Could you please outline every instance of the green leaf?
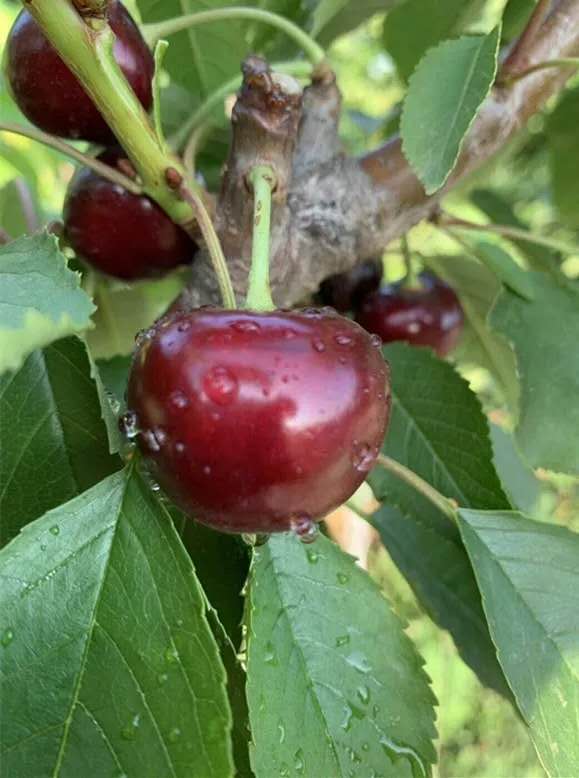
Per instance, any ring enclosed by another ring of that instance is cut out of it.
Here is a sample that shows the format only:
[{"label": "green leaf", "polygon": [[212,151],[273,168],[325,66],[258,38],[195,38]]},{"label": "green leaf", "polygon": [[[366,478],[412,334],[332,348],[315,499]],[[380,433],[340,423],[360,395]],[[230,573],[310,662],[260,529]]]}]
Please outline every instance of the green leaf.
[{"label": "green leaf", "polygon": [[327,45],[336,38],[354,29],[375,14],[382,13],[397,4],[401,0],[357,0],[353,2],[349,0],[318,0],[314,7],[311,17],[310,28],[312,36],[317,38],[323,46]]},{"label": "green leaf", "polygon": [[427,194],[431,194],[443,186],[455,166],[464,137],[468,131],[482,103],[490,91],[496,73],[499,36],[499,27],[486,36],[467,36],[457,40],[447,41],[428,51],[419,64],[410,80],[401,120],[401,131],[404,154],[423,184]]},{"label": "green leaf", "polygon": [[204,596],[168,515],[133,468],[113,476],[35,522],[0,553],[0,603],[3,664],[3,693],[1,737],[2,766],[7,775],[67,775],[202,776],[220,778],[232,775],[229,732],[231,723],[225,688],[225,673],[206,617]]},{"label": "green leaf", "polygon": [[106,390],[113,396],[120,406],[124,406],[128,380],[128,375],[132,360],[132,356],[118,356],[107,359],[100,359],[95,361],[102,381]]},{"label": "green leaf", "polygon": [[402,79],[407,81],[426,51],[444,40],[466,34],[487,34],[500,23],[502,13],[506,0],[427,0],[406,0],[386,15],[384,26],[384,40],[386,48],[395,61],[398,72]]},{"label": "green leaf", "polygon": [[565,528],[536,522],[514,513],[460,510],[461,531],[483,596],[483,603],[501,664],[514,693],[540,758],[549,776],[575,776],[579,760],[579,536]]},{"label": "green leaf", "polygon": [[19,371],[0,377],[0,427],[2,431],[2,455],[0,459],[0,546],[18,533],[24,525],[87,489],[119,467],[121,462],[108,454],[106,430],[101,418],[96,387],[91,378],[89,362],[84,344],[75,337],[69,337],[29,356]]},{"label": "green leaf", "polygon": [[266,544],[256,549],[249,586],[247,662],[248,666],[248,698],[252,731],[252,764],[257,778],[286,775],[367,777],[372,773],[399,778],[428,775],[436,754],[431,741],[435,736],[433,698],[421,660],[389,606],[372,580],[324,536],[306,548],[293,535],[272,536]]},{"label": "green leaf", "polygon": [[575,229],[579,227],[579,215],[577,207],[577,202],[579,195],[579,140],[577,132],[577,127],[579,120],[579,88],[574,88],[564,93],[555,109],[549,116],[546,127],[551,175],[551,183],[554,201],[559,213],[560,219],[569,227]]},{"label": "green leaf", "polygon": [[101,284],[94,295],[97,309],[94,319],[95,327],[86,336],[92,354],[97,360],[129,355],[134,349],[136,333],[148,327],[160,316],[164,313],[182,289],[185,275],[179,271],[157,281],[144,281],[127,286],[114,284]]},{"label": "green leaf", "polygon": [[475,254],[497,277],[501,282],[526,300],[533,300],[534,296],[533,287],[528,275],[500,245],[486,241],[481,241],[476,244]]},{"label": "green leaf", "polygon": [[496,691],[512,702],[512,697],[497,659],[495,648],[491,640],[483,609],[479,592],[468,557],[461,543],[447,538],[421,522],[419,517],[405,516],[397,509],[386,505],[374,514],[371,520],[392,559],[409,584],[421,604],[436,624],[450,633],[464,662],[469,665],[484,685]]},{"label": "green leaf", "polygon": [[490,318],[491,326],[509,341],[514,348],[521,385],[520,414],[514,436],[523,454],[533,467],[544,467],[557,471],[579,474],[579,402],[579,352],[578,348],[579,318],[579,288],[562,280],[560,284],[542,273],[528,273],[535,291],[535,301],[529,303],[505,288],[498,297]]},{"label": "green leaf", "polygon": [[511,434],[491,422],[490,427],[491,439],[493,447],[493,459],[503,487],[508,495],[512,505],[523,512],[530,513],[534,510],[540,495],[541,487],[533,471],[522,457]]},{"label": "green leaf", "polygon": [[67,268],[65,258],[59,251],[55,237],[44,234],[31,237],[23,237],[0,248],[0,372],[18,369],[30,353],[67,335],[80,332],[90,326],[90,317],[94,309],[91,300],[80,287],[80,276]]},{"label": "green leaf", "polygon": [[[479,401],[466,382],[449,364],[436,358],[430,350],[397,343],[384,347],[384,355],[391,368],[392,408],[390,423],[382,451],[419,475],[441,493],[464,507],[491,508],[510,508],[494,468],[488,425]],[[378,466],[372,472],[370,481],[378,499],[386,499],[407,513],[421,517],[441,515],[428,501],[389,472]]]},{"label": "green leaf", "polygon": [[479,264],[464,257],[449,257],[437,256],[428,258],[428,265],[458,292],[465,316],[465,329],[456,355],[457,359],[483,367],[491,373],[512,412],[516,413],[518,408],[519,387],[513,353],[507,344],[491,330],[487,322],[488,315],[500,290],[500,285],[494,275]]},{"label": "green leaf", "polygon": [[[402,344],[393,344],[383,350],[391,367],[392,393],[392,415],[383,448],[384,453],[414,471],[443,494],[464,506],[510,508],[494,469],[487,421],[476,396],[450,365],[435,358],[429,350],[415,348]],[[378,499],[388,505],[373,518],[386,546],[426,609],[440,626],[450,631],[462,656],[484,683],[508,696],[481,609],[480,597],[456,525],[416,491],[379,466],[371,472],[370,483]]]},{"label": "green leaf", "polygon": [[[248,51],[245,39],[247,24],[238,20],[225,20],[220,22],[202,25],[171,36],[169,40],[170,44],[163,65],[175,82],[186,88],[189,93],[200,102],[218,87],[240,72],[240,65]],[[144,22],[155,22],[196,12],[209,10],[236,4],[221,0],[139,0],[137,4]]]}]

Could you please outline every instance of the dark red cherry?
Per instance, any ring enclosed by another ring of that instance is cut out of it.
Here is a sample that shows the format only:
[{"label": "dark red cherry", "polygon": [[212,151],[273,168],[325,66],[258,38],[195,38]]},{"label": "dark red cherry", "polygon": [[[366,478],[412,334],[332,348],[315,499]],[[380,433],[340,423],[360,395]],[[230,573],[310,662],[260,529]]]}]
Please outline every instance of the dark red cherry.
[{"label": "dark red cherry", "polygon": [[[179,265],[191,262],[197,249],[196,245],[182,229],[173,223],[163,210],[148,197],[132,194],[119,185],[109,181],[88,168],[82,168],[74,177],[68,190],[63,210],[64,236],[77,254],[93,267],[104,273],[121,279],[130,280],[159,276]],[[117,150],[108,150],[97,158],[111,166],[116,166],[123,155]]]},{"label": "dark red cherry", "polygon": [[367,476],[382,445],[390,409],[389,370],[375,341],[360,326],[331,312],[310,311],[260,313],[214,309],[201,309],[164,318],[139,340],[129,380],[128,406],[139,431],[137,440],[154,477],[169,496],[185,513],[216,529],[233,532],[303,531],[349,498]]},{"label": "dark red cherry", "polygon": [[445,283],[431,274],[423,273],[419,277],[422,288],[405,288],[401,283],[384,286],[364,299],[356,315],[356,321],[367,330],[380,336],[383,342],[404,341],[414,345],[431,347],[439,356],[444,356],[454,349],[462,333],[464,318],[462,307],[454,291]]},{"label": "dark red cherry", "polygon": [[[74,75],[61,59],[33,17],[26,11],[21,11],[9,33],[6,49],[6,74],[16,103],[31,122],[41,129],[54,135],[106,144],[114,139],[110,129]],[[154,71],[153,58],[138,28],[124,6],[117,0],[110,0],[108,18],[116,37],[114,48],[115,57],[136,95],[147,111],[152,105],[152,79]]]},{"label": "dark red cherry", "polygon": [[364,297],[379,287],[383,273],[383,268],[381,260],[368,260],[354,267],[351,271],[330,276],[321,283],[318,294],[320,301],[324,304],[332,307],[340,312],[346,312],[357,308]]}]

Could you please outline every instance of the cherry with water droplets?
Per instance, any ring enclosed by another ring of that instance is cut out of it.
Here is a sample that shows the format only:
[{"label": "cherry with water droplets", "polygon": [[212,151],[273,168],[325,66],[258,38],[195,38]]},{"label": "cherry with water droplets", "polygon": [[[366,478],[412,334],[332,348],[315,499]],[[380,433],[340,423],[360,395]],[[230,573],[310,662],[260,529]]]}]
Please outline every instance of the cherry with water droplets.
[{"label": "cherry with water droplets", "polygon": [[[67,193],[63,212],[64,236],[80,258],[102,273],[125,280],[135,280],[163,275],[177,266],[191,262],[197,250],[196,244],[157,204],[145,195],[136,195],[87,168],[81,168],[72,180]],[[115,168],[124,157],[119,149],[107,149],[97,159]]]},{"label": "cherry with water droplets", "polygon": [[[219,530],[242,533],[266,533],[293,530],[305,541],[316,538],[313,524],[350,497],[366,477],[381,447],[390,411],[389,368],[367,332],[334,312],[306,313],[299,311],[262,313],[213,309],[177,312],[137,347],[129,379],[128,407],[138,420],[138,443],[152,474],[169,497],[188,515]],[[314,346],[323,341],[323,351]],[[158,429],[164,433],[159,444]],[[346,352],[346,364],[339,359]]]},{"label": "cherry with water droplets", "polygon": [[[10,31],[6,46],[6,75],[14,99],[20,109],[34,125],[53,135],[105,144],[113,142],[113,134],[102,116],[75,76],[61,58],[31,14],[25,10],[19,15]],[[117,0],[110,0],[107,13],[109,23],[115,35],[114,56],[138,99],[148,112],[152,104],[152,81],[154,70],[153,58],[138,28],[126,8]]]},{"label": "cherry with water droplets", "polygon": [[384,343],[395,341],[404,341],[412,345],[430,347],[441,357],[445,356],[456,347],[464,326],[464,315],[459,299],[452,288],[432,274],[423,272],[419,277],[420,288],[406,287],[401,283],[383,286],[378,290],[365,297],[356,313],[356,321],[368,331],[380,337]]},{"label": "cherry with water droplets", "polygon": [[347,272],[330,276],[322,282],[319,289],[318,296],[322,303],[329,306],[342,313],[356,309],[364,297],[378,288],[382,279],[383,269],[381,260],[369,260],[359,264]]}]

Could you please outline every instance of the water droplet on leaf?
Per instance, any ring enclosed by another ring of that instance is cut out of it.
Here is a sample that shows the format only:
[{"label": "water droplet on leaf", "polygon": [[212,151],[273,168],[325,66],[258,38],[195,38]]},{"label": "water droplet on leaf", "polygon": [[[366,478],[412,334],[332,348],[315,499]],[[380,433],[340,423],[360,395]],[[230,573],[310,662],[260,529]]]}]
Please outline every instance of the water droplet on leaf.
[{"label": "water droplet on leaf", "polygon": [[58,525],[53,525],[49,530],[52,535],[57,536],[59,535],[60,531],[60,529]]},{"label": "water droplet on leaf", "polygon": [[120,416],[118,423],[119,429],[122,435],[128,440],[132,440],[139,434],[138,423],[138,418],[136,413],[132,411],[128,411]]},{"label": "water droplet on leaf", "polygon": [[7,628],[4,632],[0,641],[3,647],[7,647],[13,641],[14,637],[14,633],[11,628]]}]

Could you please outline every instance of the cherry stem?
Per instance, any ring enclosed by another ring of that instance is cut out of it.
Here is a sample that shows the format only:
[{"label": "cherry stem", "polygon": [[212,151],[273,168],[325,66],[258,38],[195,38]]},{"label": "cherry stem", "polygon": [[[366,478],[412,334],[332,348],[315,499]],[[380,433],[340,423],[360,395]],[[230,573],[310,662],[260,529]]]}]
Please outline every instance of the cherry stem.
[{"label": "cherry stem", "polygon": [[501,80],[502,85],[509,85],[532,74],[545,69],[556,68],[563,68],[567,67],[572,68],[579,68],[579,58],[570,57],[568,58],[563,58],[548,60],[538,63],[522,71],[508,75]]},{"label": "cherry stem", "polygon": [[446,497],[411,470],[398,462],[381,453],[377,457],[377,463],[386,470],[390,472],[400,480],[406,483],[427,499],[454,522],[457,518],[457,507],[455,503]]},{"label": "cherry stem", "polygon": [[196,157],[203,143],[208,136],[210,128],[208,124],[203,124],[196,128],[191,135],[183,153],[183,163],[190,179],[194,181],[196,170]]},{"label": "cherry stem", "polygon": [[240,20],[245,19],[264,23],[272,26],[283,32],[295,42],[304,52],[313,64],[317,65],[325,60],[325,50],[299,27],[287,19],[274,13],[262,9],[234,6],[188,14],[156,23],[143,24],[142,31],[147,42],[151,45],[159,39],[202,24],[226,20]]},{"label": "cherry stem", "polygon": [[413,263],[407,235],[403,235],[401,238],[401,248],[405,266],[406,272],[403,283],[404,288],[411,289],[421,289],[422,285],[418,277],[414,263]]},{"label": "cherry stem", "polygon": [[[239,89],[242,83],[242,76],[238,75],[229,80],[212,93],[206,100],[189,118],[170,139],[170,144],[175,148],[180,148],[186,141],[190,134],[194,132],[202,125],[209,122],[210,117],[219,106],[223,106],[225,99]],[[294,62],[280,62],[272,64],[271,68],[272,72],[278,72],[296,76],[309,77],[312,72],[311,63],[303,61]]]},{"label": "cherry stem", "polygon": [[81,152],[67,143],[35,128],[11,123],[0,123],[0,132],[6,132],[23,136],[49,147],[71,158],[94,171],[111,182],[119,184],[132,193],[138,195],[143,193],[143,189],[139,184],[115,169]]},{"label": "cherry stem", "polygon": [[572,254],[577,254],[579,251],[579,247],[559,240],[536,235],[526,230],[506,225],[488,224],[481,224],[450,216],[451,215],[443,215],[442,219],[440,219],[436,225],[444,228],[455,227],[462,229],[491,233],[496,234],[514,240],[523,241],[543,246],[550,249],[567,255]]},{"label": "cherry stem", "polygon": [[154,58],[155,68],[152,87],[153,87],[153,117],[156,137],[160,147],[166,151],[168,147],[164,135],[162,123],[160,93],[160,76],[163,61],[169,45],[167,41],[163,40],[157,40],[154,51]]},{"label": "cherry stem", "polygon": [[248,180],[253,189],[254,203],[251,267],[249,277],[249,284],[245,307],[250,310],[261,311],[270,311],[275,309],[271,294],[269,280],[269,262],[272,192],[275,186],[275,175],[271,167],[266,165],[255,165],[249,173]]},{"label": "cherry stem", "polygon": [[226,309],[233,309],[237,307],[235,294],[227,264],[218,235],[208,212],[201,198],[196,191],[183,184],[179,190],[182,197],[192,208],[207,247],[215,274],[217,279],[223,304]]}]

